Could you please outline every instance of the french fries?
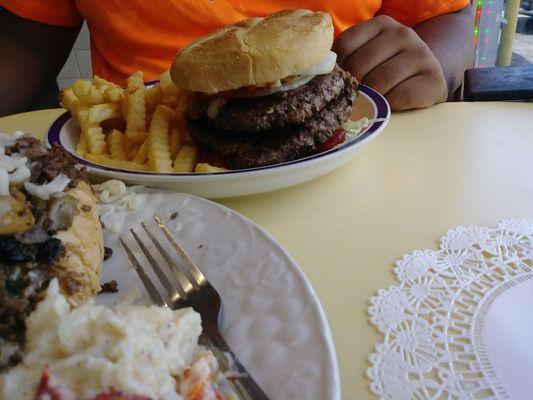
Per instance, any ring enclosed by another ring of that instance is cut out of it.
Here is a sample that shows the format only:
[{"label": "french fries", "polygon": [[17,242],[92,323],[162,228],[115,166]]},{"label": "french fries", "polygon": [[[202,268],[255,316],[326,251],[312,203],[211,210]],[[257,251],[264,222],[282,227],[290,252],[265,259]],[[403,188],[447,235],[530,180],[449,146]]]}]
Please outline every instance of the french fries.
[{"label": "french fries", "polygon": [[168,138],[169,136],[170,122],[173,116],[173,110],[164,105],[159,105],[156,109],[152,118],[149,130],[147,150],[148,165],[156,172],[172,172],[172,168],[171,155]]},{"label": "french fries", "polygon": [[197,163],[194,172],[199,173],[209,173],[226,172],[229,170],[227,169],[218,167],[211,165],[208,163]]},{"label": "french fries", "polygon": [[178,153],[174,161],[173,167],[173,171],[178,173],[193,172],[196,164],[198,153],[197,147],[191,144],[185,144]]},{"label": "french fries", "polygon": [[110,153],[111,158],[117,160],[127,160],[125,146],[123,142],[123,133],[117,130],[113,130],[110,135],[108,135],[109,139],[108,146]]},{"label": "french fries", "polygon": [[75,81],[71,88],[63,89],[60,95],[60,104],[69,111],[80,127],[81,133],[76,149],[76,153],[87,160],[112,167],[130,170],[169,173],[207,173],[222,172],[227,170],[203,162],[198,164],[198,149],[191,139],[184,116],[189,102],[189,93],[179,89],[173,84],[168,70],[160,75],[158,83],[148,88],[144,85],[142,72],[136,72],[127,78],[127,86],[123,88],[96,75],[92,82],[81,80]]},{"label": "french fries", "polygon": [[[144,90],[140,89],[137,89],[128,95],[127,95],[126,118],[126,135],[130,140],[134,141],[135,135],[140,132],[146,132],[146,117],[145,94]],[[140,142],[142,142],[143,138]]]}]

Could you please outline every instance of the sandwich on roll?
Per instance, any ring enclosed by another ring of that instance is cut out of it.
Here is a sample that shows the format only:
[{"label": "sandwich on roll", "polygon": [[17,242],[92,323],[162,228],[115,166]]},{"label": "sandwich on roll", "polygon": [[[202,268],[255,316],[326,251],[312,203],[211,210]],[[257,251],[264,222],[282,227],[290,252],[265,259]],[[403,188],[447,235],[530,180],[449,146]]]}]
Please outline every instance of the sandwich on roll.
[{"label": "sandwich on roll", "polygon": [[0,133],[0,371],[19,362],[25,331],[25,319],[35,308],[38,302],[42,299],[50,281],[57,277],[61,291],[74,306],[95,296],[100,289],[100,270],[103,257],[103,236],[98,214],[98,205],[83,169],[79,168],[69,154],[59,146],[47,148],[38,140],[29,136],[13,137]]},{"label": "sandwich on roll", "polygon": [[187,111],[189,131],[200,149],[223,157],[230,168],[237,169],[258,167],[286,162],[317,153],[333,140],[351,114],[357,90],[357,80],[336,64],[336,54],[330,51],[333,40],[333,25],[329,14],[304,10],[293,10],[276,13],[266,17],[245,20],[205,36],[183,48],[176,57],[170,69],[172,80],[178,87],[192,92]]}]

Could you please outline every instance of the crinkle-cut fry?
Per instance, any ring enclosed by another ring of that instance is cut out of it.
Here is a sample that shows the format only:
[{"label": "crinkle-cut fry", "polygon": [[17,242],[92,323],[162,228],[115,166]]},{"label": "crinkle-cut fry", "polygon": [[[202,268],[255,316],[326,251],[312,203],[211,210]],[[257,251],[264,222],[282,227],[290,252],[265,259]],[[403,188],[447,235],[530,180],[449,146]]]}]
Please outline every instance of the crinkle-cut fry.
[{"label": "crinkle-cut fry", "polygon": [[148,140],[146,139],[143,143],[139,148],[137,153],[133,159],[131,160],[138,163],[145,163],[147,159]]},{"label": "crinkle-cut fry", "polygon": [[187,125],[186,119],[182,116],[177,116],[175,117],[176,125],[177,127],[179,132],[181,141],[185,143],[190,143],[193,141],[189,131]]},{"label": "crinkle-cut fry", "polygon": [[180,96],[179,96],[177,100],[176,113],[179,116],[184,116],[186,113],[190,97],[190,95],[188,94],[184,94]]},{"label": "crinkle-cut fry", "polygon": [[158,172],[172,172],[172,161],[170,157],[169,137],[169,132],[170,122],[174,115],[174,111],[168,107],[160,104],[156,109],[152,118],[149,130],[149,134],[147,139],[148,143],[147,156],[148,160],[148,164],[153,171]]},{"label": "crinkle-cut fry", "polygon": [[173,168],[173,172],[184,173],[188,173],[193,172],[197,161],[198,154],[198,150],[196,146],[191,144],[184,144],[178,153],[174,161]]},{"label": "crinkle-cut fry", "polygon": [[91,84],[91,82],[84,80],[77,80],[72,84],[72,89],[74,93],[79,99],[85,103],[90,105],[95,104],[99,104],[104,102],[104,96],[102,92],[95,86]]},{"label": "crinkle-cut fry", "polygon": [[117,160],[127,160],[126,153],[123,142],[123,133],[117,130],[113,130],[108,136],[109,138],[108,146],[111,158]]},{"label": "crinkle-cut fry", "polygon": [[179,96],[183,94],[184,91],[175,86],[171,78],[169,69],[160,75],[159,78],[160,85],[162,90],[165,95]]},{"label": "crinkle-cut fry", "polygon": [[126,93],[130,94],[138,90],[142,90],[143,94],[146,89],[143,79],[143,74],[141,71],[137,71],[131,75],[126,79],[127,85],[126,89]]},{"label": "crinkle-cut fry", "polygon": [[87,142],[89,153],[95,155],[104,154],[106,149],[105,135],[104,135],[101,127],[89,125],[85,127],[82,131],[85,136]]},{"label": "crinkle-cut fry", "polygon": [[111,85],[112,85],[112,83],[103,78],[99,77],[98,75],[94,74],[93,77],[93,84],[99,89],[105,89]]},{"label": "crinkle-cut fry", "polygon": [[208,163],[197,163],[194,172],[199,173],[209,173],[226,172],[230,170],[223,168],[214,166]]},{"label": "crinkle-cut fry", "polygon": [[120,105],[117,103],[103,103],[90,106],[89,109],[88,122],[91,124],[99,124],[100,122],[114,118],[120,117],[121,115]]},{"label": "crinkle-cut fry", "polygon": [[76,96],[71,88],[61,89],[60,96],[60,105],[64,108],[71,112],[72,115],[74,115],[76,110],[80,108],[85,106],[85,103],[83,102]]},{"label": "crinkle-cut fry", "polygon": [[104,97],[104,101],[109,102],[115,103],[119,102],[123,97],[123,89],[119,86],[102,78],[95,74],[93,78],[93,83],[96,88],[102,93]]},{"label": "crinkle-cut fry", "polygon": [[171,95],[166,95],[162,98],[161,103],[171,108],[175,109],[177,106],[178,100],[175,96]]},{"label": "crinkle-cut fry", "polygon": [[179,133],[177,126],[174,125],[170,127],[169,138],[169,143],[171,158],[171,160],[174,160],[180,149],[181,145],[181,141]]},{"label": "crinkle-cut fry", "polygon": [[[137,155],[139,151],[139,150],[142,145],[134,144],[132,146],[127,153],[127,159],[131,161],[133,161]],[[123,139],[126,139],[124,135]]]},{"label": "crinkle-cut fry", "polygon": [[126,119],[127,128],[126,129],[126,134],[130,140],[132,139],[131,134],[135,132],[146,132],[146,119],[145,96],[143,90],[137,90],[127,96]]},{"label": "crinkle-cut fry", "polygon": [[88,152],[88,148],[86,139],[85,135],[81,134],[80,134],[78,143],[76,149],[76,153],[82,157],[84,157],[87,152]]},{"label": "crinkle-cut fry", "polygon": [[146,108],[147,113],[153,113],[155,109],[161,102],[163,98],[163,93],[160,84],[156,83],[155,85],[147,89],[145,98]]},{"label": "crinkle-cut fry", "polygon": [[72,87],[71,87],[74,94],[79,98],[83,96],[88,96],[90,92],[92,85],[90,81],[78,79],[73,82]]},{"label": "crinkle-cut fry", "polygon": [[119,160],[113,159],[106,155],[95,155],[88,153],[85,155],[85,159],[92,162],[112,167],[123,169],[135,170],[142,171],[149,171],[148,165],[135,162],[123,160]]},{"label": "crinkle-cut fry", "polygon": [[136,144],[125,136],[125,134],[123,134],[122,137],[122,141],[125,153],[126,153],[127,156],[129,154],[131,150]]},{"label": "crinkle-cut fry", "polygon": [[105,100],[110,101],[108,102],[118,103],[122,100],[124,96],[124,92],[123,89],[117,86],[111,86],[107,88],[106,88],[104,92],[104,96]]},{"label": "crinkle-cut fry", "polygon": [[88,107],[81,107],[76,110],[75,109],[74,115],[80,127],[82,132],[84,132],[89,125],[89,111]]},{"label": "crinkle-cut fry", "polygon": [[130,132],[126,131],[125,135],[131,142],[139,144],[144,142],[144,141],[148,136],[148,132]]}]

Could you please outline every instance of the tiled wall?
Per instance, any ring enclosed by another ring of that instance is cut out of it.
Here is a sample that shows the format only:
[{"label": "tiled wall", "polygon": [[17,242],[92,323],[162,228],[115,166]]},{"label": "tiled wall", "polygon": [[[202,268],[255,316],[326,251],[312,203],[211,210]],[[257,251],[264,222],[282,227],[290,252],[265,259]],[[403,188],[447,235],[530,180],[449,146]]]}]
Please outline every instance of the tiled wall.
[{"label": "tiled wall", "polygon": [[74,45],[74,47],[61,71],[57,77],[57,82],[60,89],[71,86],[74,80],[82,78],[92,80],[92,70],[90,50],[90,38],[86,23],[85,22]]}]

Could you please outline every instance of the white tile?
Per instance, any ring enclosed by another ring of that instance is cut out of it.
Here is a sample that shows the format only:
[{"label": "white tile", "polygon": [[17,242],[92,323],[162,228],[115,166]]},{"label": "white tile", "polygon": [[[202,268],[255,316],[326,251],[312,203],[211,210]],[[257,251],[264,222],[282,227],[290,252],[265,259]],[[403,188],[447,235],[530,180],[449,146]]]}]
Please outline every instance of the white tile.
[{"label": "white tile", "polygon": [[81,30],[74,45],[74,49],[79,50],[83,50],[90,49],[90,36],[86,21],[82,26]]},{"label": "white tile", "polygon": [[73,83],[76,79],[61,79],[59,78],[58,77],[57,82],[59,89],[63,89],[66,88],[71,87]]},{"label": "white tile", "polygon": [[59,73],[57,78],[64,79],[79,78],[80,74],[75,56],[74,55],[74,51],[72,51],[69,55],[63,67]]},{"label": "white tile", "polygon": [[91,55],[90,50],[75,50],[75,55],[77,62],[78,68],[81,76],[92,76],[92,72]]}]

